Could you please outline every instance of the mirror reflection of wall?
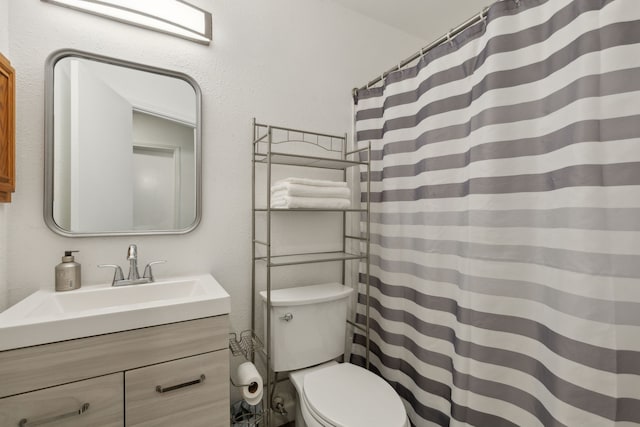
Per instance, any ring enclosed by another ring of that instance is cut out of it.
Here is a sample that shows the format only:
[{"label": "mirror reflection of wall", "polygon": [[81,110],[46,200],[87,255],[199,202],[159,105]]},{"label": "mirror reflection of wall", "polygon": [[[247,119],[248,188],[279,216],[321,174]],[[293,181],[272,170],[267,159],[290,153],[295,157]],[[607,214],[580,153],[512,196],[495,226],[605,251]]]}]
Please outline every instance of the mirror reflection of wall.
[{"label": "mirror reflection of wall", "polygon": [[199,97],[191,83],[180,78],[74,56],[64,56],[53,64],[53,105],[52,220],[56,227],[72,234],[152,232],[189,230],[199,219],[198,209],[197,160]]},{"label": "mirror reflection of wall", "polygon": [[135,230],[160,229],[181,229],[189,226],[195,216],[195,180],[194,125],[134,110],[133,115],[133,137],[134,213],[133,222]]}]

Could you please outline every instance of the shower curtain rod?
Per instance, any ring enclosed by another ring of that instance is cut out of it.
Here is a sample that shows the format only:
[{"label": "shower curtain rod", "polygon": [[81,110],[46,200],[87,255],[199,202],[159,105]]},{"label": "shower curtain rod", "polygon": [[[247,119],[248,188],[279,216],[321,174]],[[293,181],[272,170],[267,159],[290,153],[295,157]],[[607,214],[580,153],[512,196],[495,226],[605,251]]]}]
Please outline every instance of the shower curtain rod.
[{"label": "shower curtain rod", "polygon": [[[400,70],[417,59],[423,56],[429,51],[445,42],[450,41],[461,32],[473,25],[486,19],[489,8],[487,5],[480,13],[476,14],[437,39],[414,54],[401,62],[396,66],[386,71],[379,76],[372,80],[364,86],[360,88],[354,88],[353,92],[354,101],[357,105],[357,92],[360,90],[365,90],[382,81],[391,73]],[[517,4],[521,0],[515,0]]]}]

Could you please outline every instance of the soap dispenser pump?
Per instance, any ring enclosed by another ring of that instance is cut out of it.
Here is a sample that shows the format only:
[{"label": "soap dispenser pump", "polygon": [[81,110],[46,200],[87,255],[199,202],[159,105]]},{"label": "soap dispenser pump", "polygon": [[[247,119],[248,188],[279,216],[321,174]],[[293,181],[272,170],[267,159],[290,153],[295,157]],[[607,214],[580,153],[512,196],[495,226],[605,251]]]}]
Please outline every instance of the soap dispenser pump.
[{"label": "soap dispenser pump", "polygon": [[62,262],[55,267],[55,291],[66,291],[81,288],[81,265],[74,261],[73,253],[78,251],[73,251],[65,251],[65,256],[62,258]]}]

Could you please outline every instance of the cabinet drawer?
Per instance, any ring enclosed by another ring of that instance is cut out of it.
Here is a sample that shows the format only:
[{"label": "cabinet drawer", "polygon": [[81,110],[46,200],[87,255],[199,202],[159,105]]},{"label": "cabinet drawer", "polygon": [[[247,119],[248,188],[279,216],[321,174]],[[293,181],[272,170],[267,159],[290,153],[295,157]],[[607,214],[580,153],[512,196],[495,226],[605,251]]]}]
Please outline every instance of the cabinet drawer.
[{"label": "cabinet drawer", "polygon": [[218,351],[150,366],[125,372],[126,427],[138,426],[229,427],[229,382],[228,349]]},{"label": "cabinet drawer", "polygon": [[[124,415],[123,398],[122,394],[123,386],[123,373],[118,373],[110,375],[72,383],[0,399],[0,427],[11,427],[39,425],[49,427],[122,427]],[[84,406],[85,410],[80,409]]]},{"label": "cabinet drawer", "polygon": [[0,351],[0,397],[8,396],[43,388],[141,367],[203,353],[228,348],[228,316],[224,315],[103,335],[5,351]]}]

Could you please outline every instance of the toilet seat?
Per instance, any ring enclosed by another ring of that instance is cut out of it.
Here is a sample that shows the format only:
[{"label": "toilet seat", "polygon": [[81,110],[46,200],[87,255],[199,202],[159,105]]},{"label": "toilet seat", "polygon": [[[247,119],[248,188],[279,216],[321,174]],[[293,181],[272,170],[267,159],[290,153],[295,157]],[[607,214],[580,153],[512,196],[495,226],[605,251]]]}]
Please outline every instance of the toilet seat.
[{"label": "toilet seat", "polygon": [[407,423],[406,411],[399,397],[391,386],[378,376],[360,367],[347,363],[343,363],[330,366],[307,374],[304,379],[302,402],[317,421],[328,427],[405,427]]}]

